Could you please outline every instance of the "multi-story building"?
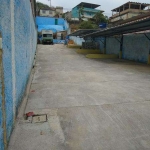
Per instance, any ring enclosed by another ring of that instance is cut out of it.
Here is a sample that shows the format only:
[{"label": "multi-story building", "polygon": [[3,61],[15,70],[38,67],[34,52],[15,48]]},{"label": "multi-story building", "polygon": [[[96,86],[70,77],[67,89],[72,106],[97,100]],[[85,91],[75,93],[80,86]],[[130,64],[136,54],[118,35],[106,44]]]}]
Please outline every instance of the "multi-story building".
[{"label": "multi-story building", "polygon": [[63,14],[63,7],[57,6],[56,5],[55,11],[56,13]]},{"label": "multi-story building", "polygon": [[44,9],[40,9],[39,14],[39,16],[43,16],[54,17],[55,15],[55,9],[53,8],[42,8]]},{"label": "multi-story building", "polygon": [[78,19],[82,18],[82,20],[87,20],[93,18],[97,12],[105,12],[99,9],[95,9],[101,5],[96,4],[81,2],[81,3],[74,7],[71,12],[71,19],[74,20],[80,20]]},{"label": "multi-story building", "polygon": [[64,13],[64,18],[69,21],[70,21],[72,17],[71,12],[72,11],[68,11]]},{"label": "multi-story building", "polygon": [[52,17],[56,17],[54,16],[61,17],[63,13],[63,7],[61,7],[57,6],[55,9],[54,7],[48,8],[44,8],[39,10],[39,16]]},{"label": "multi-story building", "polygon": [[110,23],[114,23],[119,21],[128,19],[148,12],[150,11],[149,7],[150,9],[150,4],[142,3],[132,2],[128,2],[112,10],[112,16],[109,18],[110,22]]}]

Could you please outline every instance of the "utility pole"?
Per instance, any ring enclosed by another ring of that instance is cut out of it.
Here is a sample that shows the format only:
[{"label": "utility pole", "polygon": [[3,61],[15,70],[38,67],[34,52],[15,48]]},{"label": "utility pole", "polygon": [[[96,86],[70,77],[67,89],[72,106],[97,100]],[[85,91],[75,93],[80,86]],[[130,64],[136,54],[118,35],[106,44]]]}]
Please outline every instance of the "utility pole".
[{"label": "utility pole", "polygon": [[50,8],[51,6],[51,0],[47,0],[50,1]]}]

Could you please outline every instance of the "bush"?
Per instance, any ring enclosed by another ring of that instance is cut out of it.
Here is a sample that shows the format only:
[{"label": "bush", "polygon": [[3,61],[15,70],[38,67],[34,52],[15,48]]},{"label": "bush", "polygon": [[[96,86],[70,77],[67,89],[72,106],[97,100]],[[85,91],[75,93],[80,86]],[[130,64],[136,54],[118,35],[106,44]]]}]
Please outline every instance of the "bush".
[{"label": "bush", "polygon": [[91,24],[93,23],[90,21],[84,21],[80,23],[79,28],[80,29],[95,29],[99,27],[95,24]]}]

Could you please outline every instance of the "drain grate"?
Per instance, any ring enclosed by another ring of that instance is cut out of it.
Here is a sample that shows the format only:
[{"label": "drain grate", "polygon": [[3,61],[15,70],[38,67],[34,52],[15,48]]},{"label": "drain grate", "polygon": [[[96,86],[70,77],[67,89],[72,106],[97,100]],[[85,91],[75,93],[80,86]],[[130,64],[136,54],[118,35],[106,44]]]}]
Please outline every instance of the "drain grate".
[{"label": "drain grate", "polygon": [[35,115],[37,116],[33,116],[32,119],[32,123],[40,123],[47,122],[47,115]]},{"label": "drain grate", "polygon": [[26,114],[25,117],[26,122],[31,123],[42,123],[47,122],[47,114],[40,114],[36,115],[32,112],[30,112]]}]

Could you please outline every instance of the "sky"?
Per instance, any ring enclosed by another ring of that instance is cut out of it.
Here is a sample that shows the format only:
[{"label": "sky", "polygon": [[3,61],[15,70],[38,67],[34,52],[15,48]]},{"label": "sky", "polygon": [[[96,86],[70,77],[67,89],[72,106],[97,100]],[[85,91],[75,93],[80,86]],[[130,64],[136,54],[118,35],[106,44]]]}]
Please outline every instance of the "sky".
[{"label": "sky", "polygon": [[[64,12],[69,11],[75,6],[81,2],[85,2],[97,4],[102,5],[99,7],[100,9],[105,11],[104,14],[105,15],[109,16],[110,17],[112,15],[111,10],[119,6],[120,6],[125,3],[131,0],[82,0],[84,1],[80,0],[51,0],[52,7],[53,6],[60,6],[64,7]],[[150,3],[150,0],[135,0],[134,2],[146,3]],[[50,1],[46,0],[36,0],[45,4],[46,4],[50,5]]]}]

